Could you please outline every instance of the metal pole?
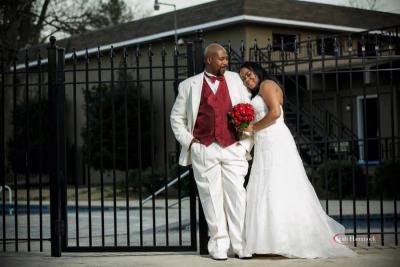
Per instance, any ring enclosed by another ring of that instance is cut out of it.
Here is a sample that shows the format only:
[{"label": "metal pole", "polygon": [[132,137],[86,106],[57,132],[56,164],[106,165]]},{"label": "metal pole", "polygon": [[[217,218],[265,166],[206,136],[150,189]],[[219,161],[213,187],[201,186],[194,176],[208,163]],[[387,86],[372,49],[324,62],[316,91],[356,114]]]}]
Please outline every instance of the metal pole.
[{"label": "metal pole", "polygon": [[176,45],[178,43],[177,26],[177,15],[176,6],[175,4],[165,3],[160,2],[157,0],[155,0],[154,6],[154,10],[159,10],[160,6],[161,5],[172,6],[174,9],[174,41]]},{"label": "metal pole", "polygon": [[64,250],[67,246],[68,229],[67,226],[67,197],[66,156],[65,115],[65,75],[64,71],[65,65],[65,49],[57,46],[57,94],[57,100],[56,104],[57,112],[57,136],[58,140],[57,157],[57,169],[58,173],[57,184],[59,192],[60,209],[61,209],[60,213],[61,245],[62,245],[61,250]]},{"label": "metal pole", "polygon": [[174,9],[174,39],[176,46],[178,43],[177,27],[177,15],[176,6],[175,4],[173,5]]},{"label": "metal pole", "polygon": [[[201,203],[200,202],[200,197],[199,200],[199,242],[200,242],[199,246],[200,254],[203,255],[207,255],[208,253],[207,245],[209,240],[207,223],[205,218]],[[201,31],[197,31],[197,37],[194,43],[194,73],[197,74],[203,71],[204,70],[203,57],[203,40],[201,35]]]},{"label": "metal pole", "polygon": [[49,157],[51,162],[49,164],[50,168],[50,209],[51,231],[51,256],[56,257],[61,257],[61,225],[60,221],[61,215],[61,207],[60,194],[58,186],[58,174],[57,157],[58,151],[57,122],[57,54],[56,39],[52,36],[50,39],[50,45],[48,48],[48,75],[49,121],[50,126],[48,130],[50,138],[48,146],[51,157]]},{"label": "metal pole", "polygon": [[62,249],[66,247],[66,236],[67,238],[65,219],[66,221],[66,179],[65,175],[66,171],[64,118],[65,104],[64,71],[64,49],[56,46],[56,39],[51,36],[48,51],[48,76],[49,120],[49,133],[50,138],[48,144],[49,157],[51,161],[49,165],[50,167],[50,208],[51,230],[51,256],[60,258]]}]

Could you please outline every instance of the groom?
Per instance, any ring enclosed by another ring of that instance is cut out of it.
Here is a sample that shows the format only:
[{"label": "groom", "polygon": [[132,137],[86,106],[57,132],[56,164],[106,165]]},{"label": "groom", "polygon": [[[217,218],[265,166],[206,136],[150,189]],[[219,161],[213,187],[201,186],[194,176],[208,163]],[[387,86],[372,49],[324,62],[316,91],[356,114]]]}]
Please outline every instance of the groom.
[{"label": "groom", "polygon": [[231,111],[233,105],[238,103],[249,102],[249,94],[238,74],[226,70],[228,62],[226,50],[220,44],[211,44],[205,48],[204,55],[205,71],[195,76],[189,78],[180,83],[178,90],[179,92],[171,112],[171,125],[175,136],[182,148],[179,159],[179,164],[185,166],[192,164],[193,171],[205,217],[208,225],[210,237],[208,244],[208,250],[212,258],[218,260],[226,260],[228,250],[231,243],[234,253],[240,258],[248,258],[252,256],[244,252],[245,243],[243,237],[243,232],[246,202],[246,192],[243,186],[245,176],[248,170],[248,163],[246,158],[250,158],[249,152],[252,147],[252,142],[249,138],[238,142],[235,138],[235,127],[229,123],[227,113]]}]

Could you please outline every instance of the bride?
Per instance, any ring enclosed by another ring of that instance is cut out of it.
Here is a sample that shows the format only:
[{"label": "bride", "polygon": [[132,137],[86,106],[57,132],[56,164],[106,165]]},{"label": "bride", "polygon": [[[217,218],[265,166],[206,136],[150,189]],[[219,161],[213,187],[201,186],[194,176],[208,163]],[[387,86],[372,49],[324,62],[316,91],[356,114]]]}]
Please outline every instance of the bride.
[{"label": "bride", "polygon": [[240,75],[244,84],[252,94],[252,103],[254,107],[256,116],[254,122],[242,131],[254,133],[254,158],[248,185],[247,186],[247,202],[245,226],[245,234],[247,245],[247,251],[252,254],[277,254],[291,258],[322,258],[348,256],[353,256],[357,254],[333,238],[338,234],[344,234],[345,230],[343,226],[328,216],[322,208],[318,198],[306,174],[294,140],[284,121],[282,105],[283,105],[283,93],[277,81],[265,73],[260,65],[250,62],[245,62],[240,69]]}]

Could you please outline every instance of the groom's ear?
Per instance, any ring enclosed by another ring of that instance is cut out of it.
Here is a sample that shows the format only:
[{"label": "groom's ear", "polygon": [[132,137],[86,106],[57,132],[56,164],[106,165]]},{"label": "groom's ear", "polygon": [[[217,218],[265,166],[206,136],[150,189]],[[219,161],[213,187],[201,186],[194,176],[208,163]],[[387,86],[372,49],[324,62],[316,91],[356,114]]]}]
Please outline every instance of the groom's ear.
[{"label": "groom's ear", "polygon": [[210,65],[212,61],[212,57],[206,57],[205,59],[205,63],[209,65],[209,63]]}]

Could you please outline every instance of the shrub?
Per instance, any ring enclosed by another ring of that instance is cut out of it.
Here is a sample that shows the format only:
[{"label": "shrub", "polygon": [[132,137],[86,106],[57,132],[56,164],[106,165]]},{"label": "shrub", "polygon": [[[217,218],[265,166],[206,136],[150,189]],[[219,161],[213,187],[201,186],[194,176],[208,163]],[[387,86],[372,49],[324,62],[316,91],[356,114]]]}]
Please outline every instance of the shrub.
[{"label": "shrub", "polygon": [[12,137],[8,139],[7,143],[8,149],[8,160],[12,171],[16,174],[22,174],[29,170],[30,174],[44,173],[48,172],[48,163],[49,161],[45,149],[47,148],[46,141],[48,138],[48,132],[43,129],[47,129],[48,113],[48,104],[47,99],[30,99],[29,103],[18,103],[15,107],[11,120],[14,130]]},{"label": "shrub", "polygon": [[376,193],[376,195],[380,195],[380,191],[382,190],[383,197],[392,199],[394,196],[395,191],[396,193],[396,188],[398,188],[400,176],[400,160],[389,160],[381,162],[376,168],[375,171],[375,182],[374,186]]},{"label": "shrub", "polygon": [[[121,170],[125,169],[125,153],[128,148],[128,169],[134,169],[138,167],[139,159],[139,154],[141,154],[142,167],[146,168],[150,166],[151,160],[150,139],[151,140],[150,126],[151,120],[149,120],[151,103],[141,95],[141,108],[139,112],[137,107],[138,97],[138,87],[132,83],[125,83],[120,81],[129,80],[133,80],[132,77],[124,77],[121,70],[118,75],[119,82],[115,82],[113,90],[106,84],[92,87],[89,91],[84,91],[85,101],[84,107],[88,125],[84,126],[81,133],[84,141],[84,148],[85,160],[96,169],[113,169],[113,138],[115,138],[115,168]],[[138,144],[138,130],[140,130],[142,146],[141,151],[139,151]],[[113,136],[113,106],[114,109],[115,136]],[[141,124],[139,129],[137,124],[139,115],[141,118]],[[128,145],[125,143],[126,133],[128,134]],[[125,118],[127,121],[127,132],[125,128]],[[127,111],[125,108],[125,102],[127,106]]]},{"label": "shrub", "polygon": [[353,198],[353,171],[354,169],[355,189],[356,193],[356,197],[360,198],[365,196],[365,190],[366,180],[361,167],[354,162],[350,161],[340,160],[331,160],[321,164],[317,169],[316,176],[314,177],[315,181],[315,189],[320,198],[326,198],[326,181],[327,179],[328,197],[331,198],[339,198],[339,180],[341,176],[341,198]]}]

